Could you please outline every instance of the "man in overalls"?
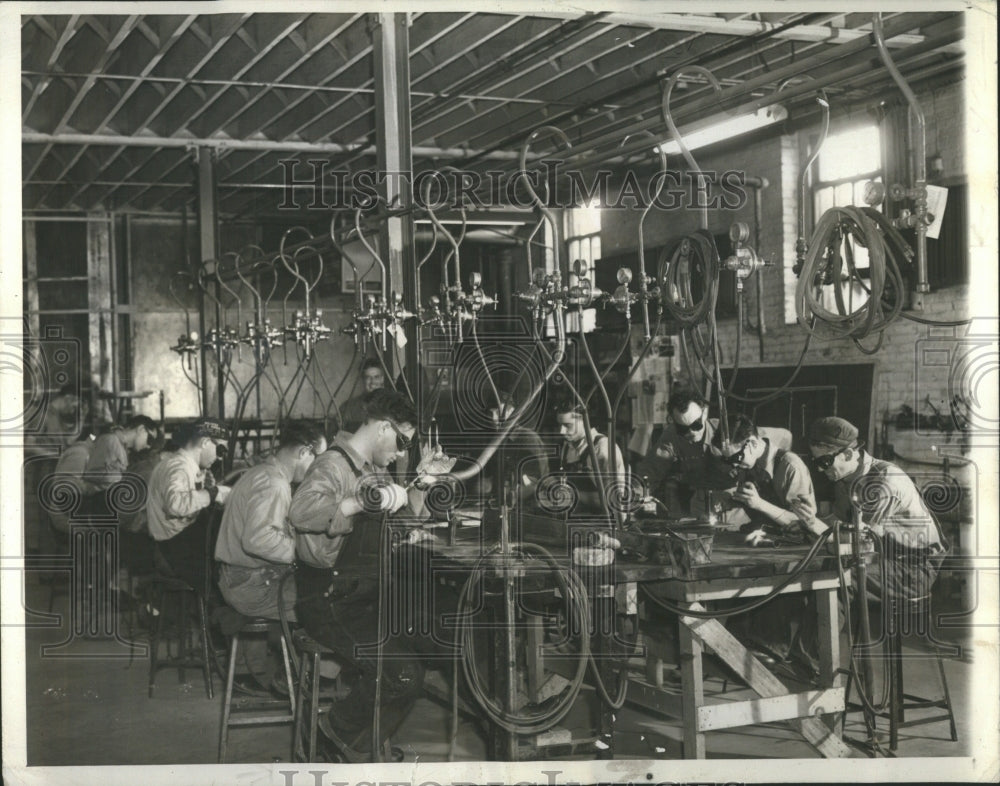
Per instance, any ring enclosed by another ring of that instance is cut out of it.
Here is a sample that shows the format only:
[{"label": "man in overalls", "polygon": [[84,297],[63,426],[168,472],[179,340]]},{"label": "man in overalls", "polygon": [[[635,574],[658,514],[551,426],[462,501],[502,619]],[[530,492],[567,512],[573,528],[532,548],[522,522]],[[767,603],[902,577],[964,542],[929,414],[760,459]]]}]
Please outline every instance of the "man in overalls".
[{"label": "man in overalls", "polygon": [[616,459],[615,466],[616,472],[612,475],[610,439],[592,426],[588,437],[584,416],[584,406],[578,402],[568,399],[556,404],[556,419],[562,441],[559,457],[559,470],[574,489],[582,506],[589,510],[598,510],[604,507],[601,503],[601,485],[607,497],[614,483],[625,485],[626,471],[623,457],[618,445],[614,446]]},{"label": "man in overalls", "polygon": [[[396,598],[415,592],[432,592],[422,576],[396,574],[390,554],[397,527],[389,527],[388,516],[409,506],[401,526],[412,525],[425,517],[424,492],[414,487],[408,490],[393,482],[387,466],[410,451],[416,431],[417,415],[411,403],[400,393],[377,389],[366,398],[366,420],[353,433],[339,432],[328,451],[316,458],[293,497],[288,518],[296,531],[297,581],[296,616],[312,638],[335,651],[344,678],[351,686],[351,695],[336,702],[321,718],[321,728],[341,749],[356,752],[370,750],[377,671],[376,645],[382,644],[382,669],[379,729],[381,740],[388,738],[404,719],[421,693],[424,669],[414,651],[434,643],[408,635],[383,636],[389,594]],[[449,471],[452,463],[428,456],[418,467],[418,478]],[[440,621],[437,606],[433,606],[434,623]]]}]

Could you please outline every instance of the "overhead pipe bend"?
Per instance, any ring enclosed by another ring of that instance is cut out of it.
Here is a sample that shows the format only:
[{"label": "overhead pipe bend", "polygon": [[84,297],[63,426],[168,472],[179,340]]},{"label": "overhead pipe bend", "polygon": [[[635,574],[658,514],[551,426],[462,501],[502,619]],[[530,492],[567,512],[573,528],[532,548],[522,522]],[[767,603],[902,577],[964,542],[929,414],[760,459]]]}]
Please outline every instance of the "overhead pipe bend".
[{"label": "overhead pipe bend", "polygon": [[924,113],[915,94],[893,61],[886,44],[881,13],[874,13],[873,18],[873,33],[880,56],[893,79],[907,99],[910,117],[916,120],[917,134],[914,168],[915,179],[913,195],[915,205],[916,221],[918,281],[917,290],[921,295],[929,292],[926,239],[928,222],[926,184],[926,122]]},{"label": "overhead pipe bend", "polygon": [[544,131],[556,135],[562,142],[567,150],[572,150],[572,145],[566,134],[559,128],[550,125],[546,125],[535,129],[527,138],[521,148],[519,160],[520,167],[519,172],[529,193],[536,205],[551,225],[553,232],[553,257],[555,270],[568,281],[569,275],[568,263],[565,271],[561,270],[560,259],[561,254],[560,231],[560,225],[553,211],[546,205],[532,185],[530,179],[527,175],[527,156],[531,145]]}]

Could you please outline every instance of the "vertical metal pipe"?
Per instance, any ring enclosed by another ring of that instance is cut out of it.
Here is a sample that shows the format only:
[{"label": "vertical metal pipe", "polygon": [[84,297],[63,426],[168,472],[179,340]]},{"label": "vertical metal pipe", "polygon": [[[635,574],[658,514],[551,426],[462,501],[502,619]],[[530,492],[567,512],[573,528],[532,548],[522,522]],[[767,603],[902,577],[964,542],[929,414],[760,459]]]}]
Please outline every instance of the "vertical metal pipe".
[{"label": "vertical metal pipe", "polygon": [[[217,210],[213,150],[202,146],[198,151],[198,194],[200,253],[200,263],[218,259]],[[217,365],[217,384],[218,416],[220,420],[225,418],[225,375],[221,361]],[[215,310],[216,328],[221,331],[222,327],[221,300],[221,290],[216,276],[215,287]],[[205,414],[209,412],[206,383],[205,388]],[[207,363],[203,363],[203,368],[207,367]]]},{"label": "vertical metal pipe", "polygon": [[910,170],[914,175],[913,194],[916,218],[917,265],[918,273],[917,291],[922,295],[929,292],[926,250],[927,214],[926,185],[926,121],[923,111],[915,94],[893,61],[886,46],[881,14],[877,13],[873,15],[873,31],[880,56],[894,81],[903,93],[908,103],[908,142],[912,137],[912,124],[916,121],[916,152],[912,151],[908,143],[908,162]]},{"label": "vertical metal pipe", "polygon": [[[764,299],[763,268],[756,270],[755,283],[757,299],[757,328],[759,343],[759,361],[764,362],[764,337],[766,333]],[[760,191],[768,186],[767,178],[761,178],[760,183],[753,186],[754,192],[754,236],[755,250],[760,254],[760,232],[762,224],[762,203]]]},{"label": "vertical metal pipe", "polygon": [[[383,244],[380,250],[388,262],[388,275],[392,286],[383,281],[383,298],[388,302],[387,296],[392,291],[401,292],[405,303],[413,303],[419,312],[416,256],[414,252],[414,229],[412,208],[412,142],[409,55],[409,15],[405,13],[372,14],[373,61],[375,72],[375,104],[377,164],[380,171],[399,174],[398,178],[386,177],[381,195],[386,209],[399,209],[400,214],[391,216],[383,223],[380,238]],[[414,320],[406,325],[408,339],[404,363],[411,390],[419,384],[417,334]],[[391,358],[398,358],[398,352],[391,352]],[[393,365],[393,373],[401,371]]]}]

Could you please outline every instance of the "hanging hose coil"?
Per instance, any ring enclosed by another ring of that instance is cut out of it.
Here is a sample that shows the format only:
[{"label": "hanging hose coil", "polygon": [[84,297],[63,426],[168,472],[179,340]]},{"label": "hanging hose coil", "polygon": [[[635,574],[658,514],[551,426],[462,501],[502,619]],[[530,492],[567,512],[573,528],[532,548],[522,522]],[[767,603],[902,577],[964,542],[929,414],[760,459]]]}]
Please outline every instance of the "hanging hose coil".
[{"label": "hanging hose coil", "polygon": [[[662,303],[676,322],[683,327],[693,327],[704,322],[714,310],[718,294],[720,259],[713,237],[705,230],[699,230],[685,237],[669,259],[664,255],[660,261],[658,275],[662,289]],[[700,298],[695,299],[692,278],[695,272],[699,273],[701,284]]]},{"label": "hanging hose coil", "polygon": [[[900,314],[903,304],[904,280],[899,264],[908,265],[912,252],[899,234],[880,213],[870,208],[832,207],[817,222],[796,288],[796,313],[799,324],[811,335],[822,340],[849,338],[864,352],[873,352],[859,343],[873,333],[878,336],[880,346],[882,333]],[[854,256],[855,244],[868,250],[869,263],[867,283],[856,266]],[[833,311],[822,303],[821,286],[833,284],[837,311]],[[864,302],[855,307],[853,289],[856,284],[868,295]]]}]

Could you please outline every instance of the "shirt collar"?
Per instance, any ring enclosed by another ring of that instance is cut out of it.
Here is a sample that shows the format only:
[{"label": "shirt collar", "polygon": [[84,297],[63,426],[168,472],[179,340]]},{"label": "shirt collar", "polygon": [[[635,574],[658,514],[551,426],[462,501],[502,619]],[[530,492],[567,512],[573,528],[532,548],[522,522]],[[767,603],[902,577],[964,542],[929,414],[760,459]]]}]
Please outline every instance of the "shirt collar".
[{"label": "shirt collar", "polygon": [[761,456],[754,465],[754,469],[758,469],[768,473],[766,474],[773,474],[769,471],[772,467],[772,456],[771,445],[769,439],[765,437],[759,437],[765,444],[765,449]]},{"label": "shirt collar", "polygon": [[871,469],[874,458],[860,448],[853,448],[861,453],[858,467],[854,472],[838,481],[850,487],[859,479],[867,474]]},{"label": "shirt collar", "polygon": [[715,434],[715,427],[712,420],[706,418],[705,422],[705,426],[702,432],[702,439],[699,444],[706,445],[711,445],[713,439]]},{"label": "shirt collar", "polygon": [[334,438],[333,445],[344,451],[355,465],[357,467],[369,470],[373,469],[371,464],[364,459],[351,445],[349,441],[349,435],[341,430]]},{"label": "shirt collar", "polygon": [[176,454],[182,462],[188,465],[195,476],[201,475],[204,471],[198,464],[196,460],[188,454],[178,450]]},{"label": "shirt collar", "polygon": [[268,456],[263,463],[271,467],[284,479],[290,482],[292,478],[292,472],[280,461],[279,461],[276,455],[273,454]]}]

